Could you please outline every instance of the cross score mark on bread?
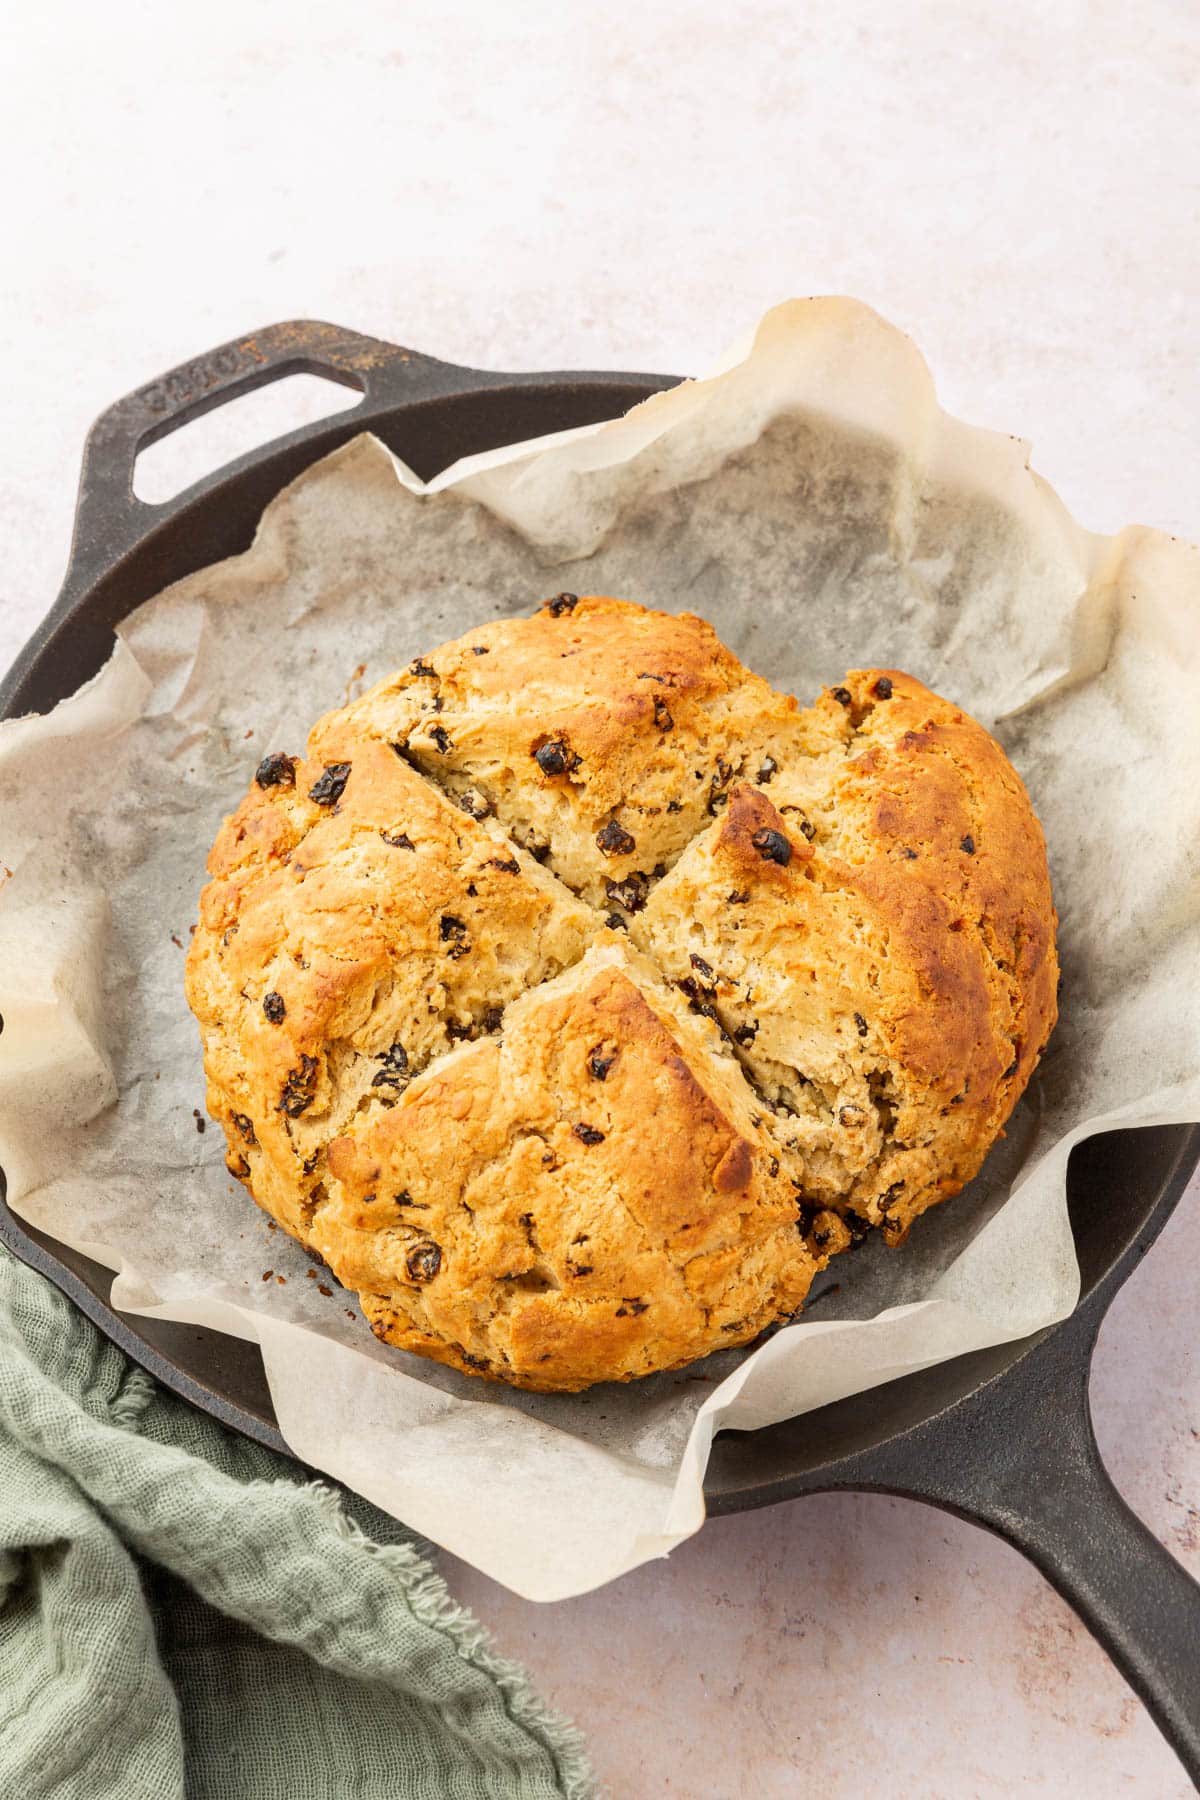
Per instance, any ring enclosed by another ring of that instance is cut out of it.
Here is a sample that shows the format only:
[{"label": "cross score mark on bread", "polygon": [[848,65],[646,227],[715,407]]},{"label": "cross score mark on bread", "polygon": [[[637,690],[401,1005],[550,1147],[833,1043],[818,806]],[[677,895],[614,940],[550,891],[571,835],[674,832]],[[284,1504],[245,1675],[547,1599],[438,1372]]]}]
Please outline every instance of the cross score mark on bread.
[{"label": "cross score mark on bread", "polygon": [[676,1366],[753,1337],[799,1308],[816,1271],[871,1226],[898,1244],[917,1215],[973,1176],[1027,1082],[1055,1021],[1055,926],[1042,835],[1022,784],[995,741],[962,712],[899,671],[854,672],[805,711],[742,666],[698,617],[662,615],[615,599],[557,596],[532,618],[491,623],[417,661],[314,726],[306,760],[270,755],[213,847],[187,984],[204,1039],[210,1110],[226,1129],[230,1169],[277,1219],[355,1289],[378,1337],[457,1367],[532,1388],[569,1390]]}]

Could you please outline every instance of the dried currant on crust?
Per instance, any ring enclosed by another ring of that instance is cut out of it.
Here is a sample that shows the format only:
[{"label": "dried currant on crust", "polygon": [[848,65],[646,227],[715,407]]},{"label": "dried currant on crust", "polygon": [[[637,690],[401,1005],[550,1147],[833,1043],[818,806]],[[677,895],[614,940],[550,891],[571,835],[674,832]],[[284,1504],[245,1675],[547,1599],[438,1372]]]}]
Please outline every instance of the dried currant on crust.
[{"label": "dried currant on crust", "polygon": [[727,789],[734,776],[734,769],[724,758],[718,755],[715,769],[710,780],[710,788],[706,809],[710,816],[716,816],[717,812],[728,803]]},{"label": "dried currant on crust", "polygon": [[605,891],[610,904],[621,907],[627,912],[635,913],[643,909],[646,903],[648,888],[647,876],[638,871],[633,871],[619,882],[609,878],[605,883]]},{"label": "dried currant on crust", "polygon": [[314,1098],[318,1067],[316,1058],[302,1053],[299,1067],[289,1071],[277,1110],[281,1111],[291,1118],[297,1118],[311,1105]]},{"label": "dried currant on crust", "polygon": [[454,915],[441,915],[439,922],[439,935],[442,942],[448,946],[447,955],[456,960],[468,954],[470,949],[469,935],[464,921]]},{"label": "dried currant on crust", "polygon": [[462,811],[475,820],[480,821],[490,816],[494,811],[493,803],[484,795],[474,788],[468,788],[457,794],[457,802]]},{"label": "dried currant on crust", "polygon": [[580,765],[581,759],[572,749],[566,739],[551,739],[530,751],[543,774],[551,778],[572,772]]},{"label": "dried currant on crust", "polygon": [[255,776],[256,784],[263,790],[278,786],[294,787],[296,759],[284,753],[272,753],[264,758],[258,766]]},{"label": "dried currant on crust", "polygon": [[338,803],[345,788],[352,766],[348,761],[326,765],[323,773],[309,790],[309,798],[319,805],[332,807]]},{"label": "dried currant on crust", "polygon": [[264,1014],[270,1023],[277,1024],[282,1021],[286,1013],[286,1006],[282,996],[277,992],[272,990],[264,995],[262,1004]]},{"label": "dried currant on crust", "polygon": [[676,985],[689,1001],[689,1007],[691,1011],[715,1021],[718,1017],[715,1005],[715,990],[698,980],[693,976],[687,976],[677,981]]},{"label": "dried currant on crust", "polygon": [[610,820],[597,831],[595,842],[604,855],[624,855],[632,853],[636,847],[635,838],[615,820]]},{"label": "dried currant on crust", "polygon": [[395,1042],[380,1060],[382,1065],[378,1073],[373,1077],[372,1086],[400,1086],[408,1079],[409,1063],[406,1050],[400,1042]]},{"label": "dried currant on crust", "polygon": [[440,1247],[435,1243],[428,1241],[414,1245],[408,1252],[406,1258],[406,1267],[409,1275],[414,1281],[422,1284],[431,1281],[439,1272],[442,1261],[442,1253]]},{"label": "dried currant on crust", "polygon": [[791,862],[792,846],[785,835],[773,828],[762,828],[754,833],[751,840],[753,846],[763,859],[785,867]]}]

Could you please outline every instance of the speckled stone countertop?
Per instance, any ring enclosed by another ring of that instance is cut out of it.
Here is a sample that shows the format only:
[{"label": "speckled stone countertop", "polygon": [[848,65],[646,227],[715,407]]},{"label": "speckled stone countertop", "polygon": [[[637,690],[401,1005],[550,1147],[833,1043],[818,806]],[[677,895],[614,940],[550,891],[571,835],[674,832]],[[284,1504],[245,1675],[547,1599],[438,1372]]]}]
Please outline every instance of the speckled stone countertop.
[{"label": "speckled stone countertop", "polygon": [[[66,555],[81,436],[101,406],[187,356],[279,317],[321,316],[475,366],[702,368],[776,299],[842,291],[868,300],[918,339],[951,411],[1033,440],[1035,462],[1086,525],[1109,531],[1132,519],[1199,536],[1200,13],[1184,3],[1042,5],[851,0],[839,9],[676,0],[575,9],[545,0],[294,8],[276,0],[169,10],[120,0],[98,10],[52,0],[9,25],[1,138],[8,172],[1,298],[6,388],[0,473],[0,654],[6,662],[52,600]],[[589,1734],[596,1765],[618,1800],[670,1794],[696,1800],[1051,1795],[1182,1797],[1192,1790],[1146,1714],[1070,1612],[1015,1554],[980,1531],[920,1506],[880,1498],[829,1496],[715,1523],[673,1555],[588,1598],[539,1609],[452,1563],[451,1584]],[[1160,1242],[1117,1301],[1101,1336],[1092,1390],[1100,1442],[1120,1490],[1183,1563],[1200,1575],[1200,1189],[1194,1185]],[[244,422],[213,414],[198,448],[176,439],[139,478],[152,492],[295,420],[281,389]]]}]

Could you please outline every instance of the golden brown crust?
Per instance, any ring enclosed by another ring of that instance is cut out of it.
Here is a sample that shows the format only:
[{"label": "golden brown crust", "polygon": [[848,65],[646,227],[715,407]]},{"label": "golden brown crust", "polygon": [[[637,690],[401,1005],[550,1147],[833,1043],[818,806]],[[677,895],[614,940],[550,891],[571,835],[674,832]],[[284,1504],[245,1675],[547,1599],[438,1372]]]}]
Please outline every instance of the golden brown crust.
[{"label": "golden brown crust", "polygon": [[736,767],[795,731],[797,704],[742,667],[703,620],[691,614],[672,616],[614,599],[566,597],[556,612],[552,603],[531,617],[480,627],[381,682],[347,710],[346,719],[400,745],[429,778],[452,791],[469,785],[482,794],[517,841],[549,854],[549,864],[574,890],[597,907],[628,914],[659,866],[670,866],[719,804]]},{"label": "golden brown crust", "polygon": [[1054,922],[1042,836],[1019,777],[984,729],[900,671],[856,671],[805,712],[743,669],[704,624],[605,599],[558,598],[533,618],[482,626],[316,724],[305,761],[269,757],[215,844],[188,967],[188,994],[204,1035],[210,1109],[226,1129],[230,1167],[268,1211],[357,1290],[376,1335],[432,1358],[517,1385],[567,1390],[671,1367],[750,1337],[799,1308],[814,1272],[850,1238],[832,1210],[859,1214],[899,1243],[915,1216],[973,1175],[1026,1084],[1055,1020]]},{"label": "golden brown crust", "polygon": [[[764,790],[735,785],[728,808],[661,882],[633,927],[635,938],[669,975],[685,978],[697,952],[708,967],[706,994],[754,1082],[775,1106],[777,1135],[802,1159],[805,1194],[815,1202],[856,1211],[899,1243],[918,1214],[973,1177],[1028,1081],[1055,1021],[1057,968],[1043,837],[1021,783],[997,744],[978,724],[900,671],[854,671],[812,709],[814,731],[830,748],[781,763]],[[762,833],[775,833],[787,847],[776,860],[755,845]]]},{"label": "golden brown crust", "polygon": [[467,1046],[417,1077],[394,1108],[376,1111],[329,1146],[330,1197],[313,1221],[313,1244],[350,1285],[364,1289],[371,1322],[392,1342],[424,1350],[440,1344],[444,1359],[525,1387],[573,1390],[603,1379],[627,1379],[751,1339],[782,1314],[798,1310],[821,1257],[797,1231],[795,1198],[770,1136],[714,1027],[689,1013],[625,945],[614,942],[508,1008],[503,1035]]},{"label": "golden brown crust", "polygon": [[[578,960],[594,933],[595,915],[509,841],[455,807],[384,744],[355,732],[338,732],[326,723],[324,757],[297,763],[284,780],[252,789],[217,837],[188,964],[188,996],[204,1031],[209,1109],[227,1130],[231,1169],[287,1229],[306,1242],[312,1209],[324,1197],[324,1146],[358,1106],[387,1104],[427,1062],[481,1031],[496,1029],[506,1002]],[[350,769],[339,798],[323,805],[309,798],[331,768]]]}]

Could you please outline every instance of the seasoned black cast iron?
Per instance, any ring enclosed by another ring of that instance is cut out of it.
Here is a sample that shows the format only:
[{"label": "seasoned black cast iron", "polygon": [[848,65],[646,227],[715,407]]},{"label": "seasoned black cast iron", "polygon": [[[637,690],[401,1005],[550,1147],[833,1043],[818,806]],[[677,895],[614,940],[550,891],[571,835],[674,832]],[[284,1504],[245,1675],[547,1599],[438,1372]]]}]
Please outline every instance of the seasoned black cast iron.
[{"label": "seasoned black cast iron", "polygon": [[[732,1512],[831,1488],[881,1491],[927,1501],[995,1531],[1025,1553],[1079,1613],[1157,1720],[1195,1781],[1200,1779],[1200,1590],[1121,1500],[1100,1461],[1088,1410],[1089,1365],[1105,1308],[1166,1221],[1200,1155],[1200,1127],[1132,1130],[1088,1140],[1070,1158],[1069,1201],[1083,1279],[1083,1298],[1073,1318],[1022,1341],[964,1357],[771,1428],[717,1437],[704,1486],[710,1512]],[[62,595],[0,688],[0,717],[49,709],[103,666],[119,619],[170,582],[248,547],[265,504],[305,467],[368,427],[426,479],[462,455],[618,415],[672,379],[615,373],[506,375],[464,369],[321,323],[279,324],[198,358],[118,403],[95,423],[85,446],[74,540]],[[226,1423],[283,1452],[257,1348],[239,1340],[177,1324],[118,1316],[109,1307],[110,1272],[23,1224],[0,1202],[0,1234],[11,1249],[56,1282],[116,1343],[170,1388]],[[255,450],[160,507],[141,503],[132,494],[132,469],[139,450],[223,401],[296,371],[329,376],[364,395],[358,407]]]}]

